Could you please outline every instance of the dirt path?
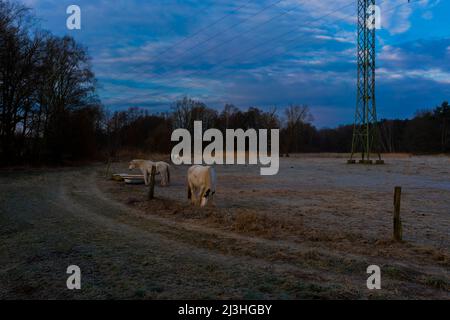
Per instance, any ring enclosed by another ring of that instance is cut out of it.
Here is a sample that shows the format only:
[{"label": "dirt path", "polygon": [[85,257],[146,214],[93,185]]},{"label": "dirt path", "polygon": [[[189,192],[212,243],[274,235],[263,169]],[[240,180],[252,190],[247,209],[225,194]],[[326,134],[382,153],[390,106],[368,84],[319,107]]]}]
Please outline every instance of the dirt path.
[{"label": "dirt path", "polygon": [[[448,298],[448,270],[446,264],[432,263],[415,264],[411,260],[404,265],[381,256],[373,257],[362,255],[358,250],[344,254],[335,247],[317,243],[313,245],[287,239],[273,240],[248,234],[231,232],[206,224],[202,220],[182,219],[161,215],[157,212],[146,212],[116,201],[113,194],[104,191],[104,182],[98,176],[98,168],[54,170],[19,173],[2,173],[0,180],[0,298],[163,298],[286,298],[318,298],[423,297]],[[374,261],[388,267],[382,290],[377,292],[367,291],[365,268]],[[72,264],[80,266],[82,273],[82,291],[75,292],[66,289],[66,267]]]}]

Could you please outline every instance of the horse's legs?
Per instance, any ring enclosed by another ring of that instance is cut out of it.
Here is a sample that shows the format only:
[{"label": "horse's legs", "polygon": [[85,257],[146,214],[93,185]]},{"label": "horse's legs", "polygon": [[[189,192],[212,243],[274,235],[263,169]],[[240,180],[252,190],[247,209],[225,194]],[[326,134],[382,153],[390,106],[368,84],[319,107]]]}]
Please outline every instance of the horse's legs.
[{"label": "horse's legs", "polygon": [[199,206],[202,206],[203,199],[205,195],[206,191],[206,188],[202,186],[200,189],[200,195],[198,203]]},{"label": "horse's legs", "polygon": [[143,170],[142,171],[144,176],[144,180],[146,186],[147,185],[149,184],[148,179],[148,173],[147,169]]},{"label": "horse's legs", "polygon": [[166,186],[168,185],[167,176],[167,171],[163,171],[165,172],[161,172],[161,186]]},{"label": "horse's legs", "polygon": [[191,199],[190,197],[191,201],[191,204],[195,205],[196,203],[196,191],[194,187],[191,183],[189,183],[188,188],[189,188],[188,192],[189,192]]},{"label": "horse's legs", "polygon": [[161,179],[160,184],[161,186],[165,186],[165,179],[164,174],[161,174]]}]

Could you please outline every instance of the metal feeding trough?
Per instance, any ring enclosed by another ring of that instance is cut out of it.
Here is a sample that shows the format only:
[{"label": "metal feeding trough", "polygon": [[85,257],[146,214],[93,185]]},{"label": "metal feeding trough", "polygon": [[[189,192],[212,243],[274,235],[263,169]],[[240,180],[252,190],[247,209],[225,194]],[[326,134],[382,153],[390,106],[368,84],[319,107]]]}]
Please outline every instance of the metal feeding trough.
[{"label": "metal feeding trough", "polygon": [[138,185],[146,183],[145,182],[143,177],[141,178],[125,178],[124,180],[126,184]]},{"label": "metal feeding trough", "polygon": [[121,182],[123,181],[127,184],[137,185],[145,183],[143,175],[139,175],[123,174],[114,174],[112,178],[113,178],[113,180]]}]

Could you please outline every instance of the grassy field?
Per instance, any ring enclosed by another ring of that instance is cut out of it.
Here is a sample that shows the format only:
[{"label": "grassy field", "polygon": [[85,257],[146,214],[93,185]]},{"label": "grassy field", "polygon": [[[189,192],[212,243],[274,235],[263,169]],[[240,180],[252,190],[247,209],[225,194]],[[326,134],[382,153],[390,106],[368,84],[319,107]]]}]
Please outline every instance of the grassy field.
[{"label": "grassy field", "polygon": [[[280,174],[272,177],[260,177],[258,167],[242,166],[217,166],[218,186],[215,206],[203,209],[191,207],[186,198],[185,174],[188,167],[173,168],[171,187],[155,187],[156,200],[146,201],[146,186],[130,186],[104,178],[105,165],[98,165],[64,169],[6,170],[0,173],[0,298],[87,299],[213,299],[243,298],[248,299],[334,299],[427,298],[450,299],[450,157],[413,157],[402,155],[388,157],[384,166],[345,165],[345,158],[332,155],[302,155],[281,159]],[[393,188],[398,185],[403,186],[402,205],[404,243],[391,242],[392,232]],[[82,274],[82,289],[77,291],[66,290],[66,267],[73,264],[80,266]],[[373,264],[380,265],[382,274],[382,290],[371,291],[366,288],[366,268]],[[128,172],[127,163],[113,163],[113,172]]]}]

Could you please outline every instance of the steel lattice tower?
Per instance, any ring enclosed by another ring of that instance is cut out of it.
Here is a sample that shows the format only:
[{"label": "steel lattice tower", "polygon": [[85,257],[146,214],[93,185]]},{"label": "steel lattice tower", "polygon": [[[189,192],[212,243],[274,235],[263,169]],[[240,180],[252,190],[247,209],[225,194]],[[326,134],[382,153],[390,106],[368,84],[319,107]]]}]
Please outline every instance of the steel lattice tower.
[{"label": "steel lattice tower", "polygon": [[360,153],[361,157],[359,163],[369,164],[373,163],[370,156],[374,153],[378,156],[377,164],[385,163],[381,160],[379,134],[377,123],[375,91],[375,59],[376,51],[375,47],[376,43],[375,32],[375,0],[358,0],[357,9],[358,18],[357,25],[357,83],[356,108],[352,142],[352,149],[350,158],[347,163],[357,163],[354,158],[355,154]]}]

